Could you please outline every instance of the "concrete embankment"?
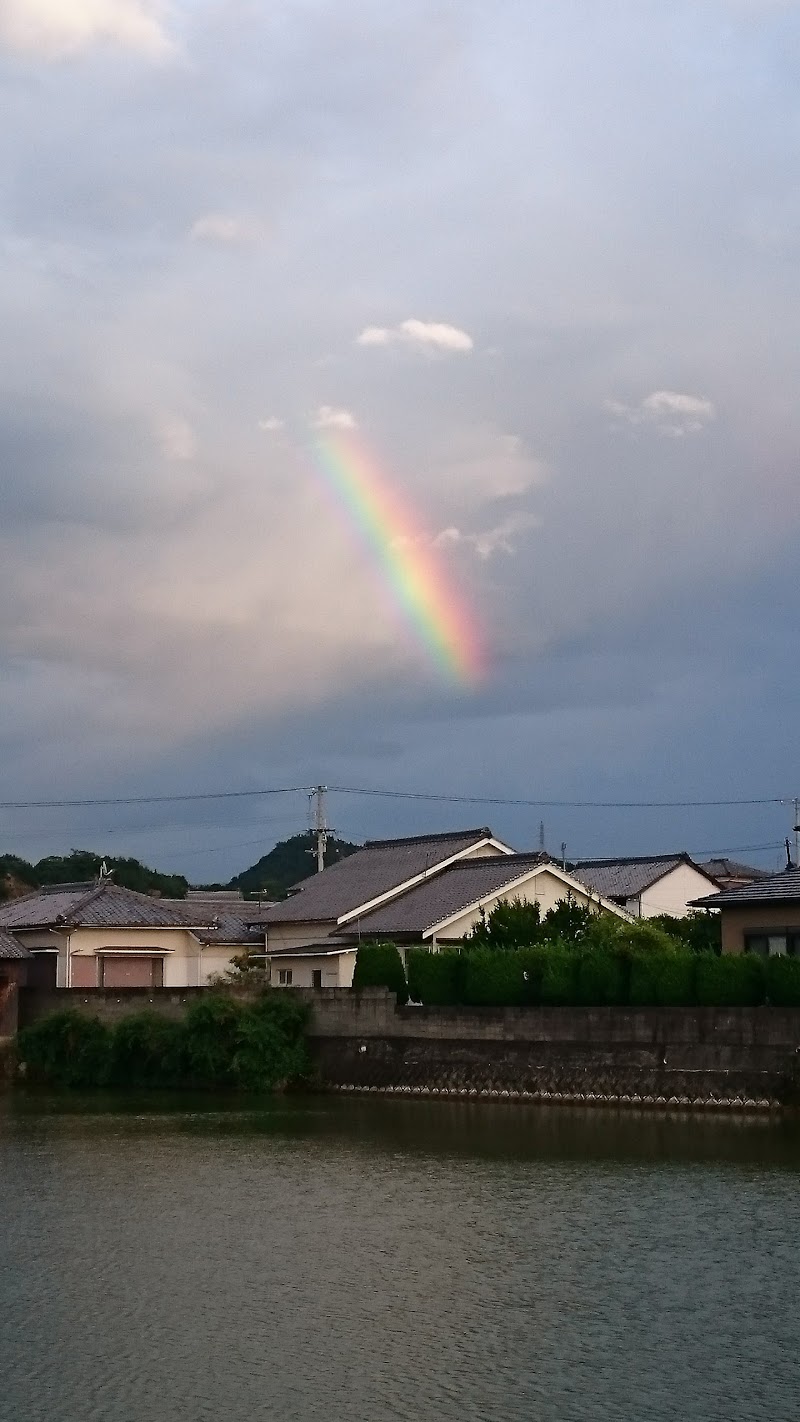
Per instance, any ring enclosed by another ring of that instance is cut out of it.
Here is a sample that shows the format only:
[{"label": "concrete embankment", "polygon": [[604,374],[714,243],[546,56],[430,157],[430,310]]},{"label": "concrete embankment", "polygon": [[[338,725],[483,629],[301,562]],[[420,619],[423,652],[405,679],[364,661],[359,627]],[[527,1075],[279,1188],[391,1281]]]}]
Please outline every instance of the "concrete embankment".
[{"label": "concrete embankment", "polygon": [[[327,989],[300,993],[312,1006],[308,1037],[321,1086],[331,1090],[649,1105],[774,1107],[795,1102],[800,1061],[800,1008],[756,1007],[709,1008],[397,1008],[393,995],[383,990]],[[68,1006],[96,1014],[109,1024],[134,1011],[149,1010],[178,1019],[204,989],[43,990],[23,989],[20,994],[21,1026]]]}]

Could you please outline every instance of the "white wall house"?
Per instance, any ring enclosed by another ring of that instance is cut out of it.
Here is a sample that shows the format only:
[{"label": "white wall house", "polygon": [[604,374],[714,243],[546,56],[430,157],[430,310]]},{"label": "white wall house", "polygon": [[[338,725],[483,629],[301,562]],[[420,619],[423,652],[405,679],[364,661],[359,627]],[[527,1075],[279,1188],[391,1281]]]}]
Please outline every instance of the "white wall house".
[{"label": "white wall house", "polygon": [[717,880],[686,853],[658,856],[576,861],[570,867],[576,878],[621,906],[635,918],[651,918],[663,914],[684,918],[691,910],[691,900],[718,891]]}]

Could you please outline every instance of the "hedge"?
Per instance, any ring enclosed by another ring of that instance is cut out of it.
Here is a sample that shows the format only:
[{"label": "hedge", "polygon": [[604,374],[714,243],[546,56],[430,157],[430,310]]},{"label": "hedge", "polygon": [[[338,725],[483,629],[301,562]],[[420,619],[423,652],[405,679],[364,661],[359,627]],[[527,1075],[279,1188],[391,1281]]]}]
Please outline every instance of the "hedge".
[{"label": "hedge", "polygon": [[182,1021],[170,1021],[151,1013],[140,1013],[122,1019],[111,1029],[97,1018],[72,1010],[52,1014],[18,1033],[17,1056],[31,1082],[60,1087],[114,1087],[130,1088],[169,1087],[230,1088],[248,1091],[267,1091],[305,1077],[309,1068],[304,1032],[309,1006],[285,992],[267,990],[254,1000],[245,1003],[211,992],[190,1007]]},{"label": "hedge", "polygon": [[402,959],[396,946],[391,943],[362,943],[358,948],[353,980],[353,989],[361,989],[367,987],[385,987],[396,994],[398,1005],[404,1005],[408,1000],[408,987]]},{"label": "hedge", "polygon": [[635,935],[616,948],[558,944],[512,950],[481,947],[432,953],[425,949],[411,949],[408,954],[409,987],[412,1000],[428,1005],[512,1006],[530,1004],[576,1006],[624,1005],[635,1006],[726,1006],[767,1004],[800,1006],[800,959],[777,957],[766,959],[753,955],[717,955],[674,946],[643,947],[644,937]]}]

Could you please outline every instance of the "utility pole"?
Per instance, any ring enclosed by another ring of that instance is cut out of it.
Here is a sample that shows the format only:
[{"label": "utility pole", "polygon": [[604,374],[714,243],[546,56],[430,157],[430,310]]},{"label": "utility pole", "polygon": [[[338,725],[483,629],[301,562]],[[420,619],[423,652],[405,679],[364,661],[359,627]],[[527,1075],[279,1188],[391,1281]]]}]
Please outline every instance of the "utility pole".
[{"label": "utility pole", "polygon": [[794,810],[794,868],[800,867],[800,800],[796,797],[793,802]]},{"label": "utility pole", "polygon": [[316,853],[317,865],[317,872],[322,872],[325,867],[325,854],[329,838],[332,832],[327,823],[326,814],[326,799],[327,787],[319,784],[311,793],[309,797],[309,807],[311,826],[311,833],[315,840],[315,848],[311,853]]},{"label": "utility pole", "polygon": [[545,830],[544,821],[542,820],[539,827],[539,849],[540,853],[544,853],[545,849]]}]

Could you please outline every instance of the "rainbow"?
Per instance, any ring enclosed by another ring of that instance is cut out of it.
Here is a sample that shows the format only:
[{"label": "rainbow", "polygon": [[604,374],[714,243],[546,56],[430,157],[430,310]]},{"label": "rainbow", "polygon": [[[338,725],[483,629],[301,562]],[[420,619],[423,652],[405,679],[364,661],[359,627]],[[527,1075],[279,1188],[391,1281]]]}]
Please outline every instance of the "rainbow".
[{"label": "rainbow", "polygon": [[477,625],[446,576],[428,535],[369,454],[362,440],[343,430],[328,430],[316,438],[311,450],[316,467],[369,553],[392,594],[394,605],[441,675],[451,682],[466,685],[477,683],[484,671],[484,657]]}]

